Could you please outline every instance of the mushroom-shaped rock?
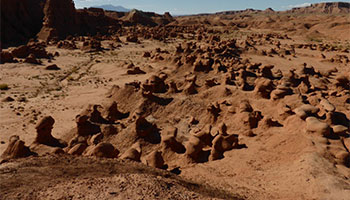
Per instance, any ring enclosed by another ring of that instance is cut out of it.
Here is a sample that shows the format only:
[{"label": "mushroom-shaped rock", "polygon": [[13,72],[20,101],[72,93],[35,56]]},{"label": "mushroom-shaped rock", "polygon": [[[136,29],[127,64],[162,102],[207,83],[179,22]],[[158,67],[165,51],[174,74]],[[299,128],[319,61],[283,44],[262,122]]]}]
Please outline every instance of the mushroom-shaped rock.
[{"label": "mushroom-shaped rock", "polygon": [[211,161],[223,158],[223,154],[224,152],[232,149],[238,146],[238,136],[236,135],[224,135],[220,134],[216,136],[212,142],[213,144],[210,156],[209,155],[209,160],[211,160]]},{"label": "mushroom-shaped rock", "polygon": [[99,105],[94,105],[92,106],[93,110],[90,112],[90,116],[89,119],[91,122],[98,123],[104,123],[104,124],[108,123],[108,121],[102,117],[101,112],[100,113],[99,108],[103,107]]},{"label": "mushroom-shaped rock", "polygon": [[263,66],[260,66],[259,71],[260,69],[261,76],[268,79],[273,79],[274,77],[272,71],[271,71],[274,67],[274,65],[267,65]]},{"label": "mushroom-shaped rock", "polygon": [[129,113],[123,113],[118,110],[118,106],[117,102],[113,101],[111,105],[108,107],[107,120],[112,123],[116,122],[115,121],[123,119],[128,117],[129,115]]},{"label": "mushroom-shaped rock", "polygon": [[193,64],[194,66],[193,71],[200,72],[207,72],[211,70],[213,68],[211,68],[214,62],[214,61],[215,60],[207,58],[209,59],[197,59]]},{"label": "mushroom-shaped rock", "polygon": [[309,93],[310,89],[310,86],[305,83],[306,82],[301,82],[298,86],[297,88],[298,90],[301,94],[305,94]]},{"label": "mushroom-shaped rock", "polygon": [[182,143],[178,142],[176,139],[178,129],[173,127],[168,127],[170,128],[167,128],[163,131],[162,132],[161,145],[164,153],[168,148],[174,152],[179,153],[184,153],[186,150]]},{"label": "mushroom-shaped rock", "polygon": [[140,143],[136,142],[138,143],[133,144],[129,149],[120,156],[121,159],[126,160],[126,159],[128,160],[137,161],[135,162],[140,162],[141,152],[141,148]]},{"label": "mushroom-shaped rock", "polygon": [[194,136],[191,136],[187,142],[185,144],[186,151],[185,154],[194,160],[198,160],[201,153],[204,145],[200,140],[200,139]]},{"label": "mushroom-shaped rock", "polygon": [[333,133],[339,136],[348,137],[349,135],[349,128],[345,126],[341,125],[335,125],[333,126],[332,127]]},{"label": "mushroom-shaped rock", "polygon": [[334,112],[336,108],[335,107],[334,105],[330,103],[327,99],[322,98],[320,102],[320,105],[328,112]]},{"label": "mushroom-shaped rock", "polygon": [[100,143],[94,147],[90,149],[89,150],[86,154],[88,156],[104,157],[107,158],[117,158],[117,157],[119,153],[118,149],[115,148],[112,144],[108,143]]},{"label": "mushroom-shaped rock", "polygon": [[277,86],[276,89],[271,92],[270,96],[272,100],[282,99],[283,98],[287,95],[289,95],[293,93],[293,92],[290,87],[290,83],[286,82],[284,83],[283,83]]},{"label": "mushroom-shaped rock", "polygon": [[8,160],[6,159],[20,158],[27,157],[33,154],[27,146],[25,146],[25,143],[21,140],[20,140],[19,136],[15,135],[14,135],[10,137],[8,146],[7,147],[0,157],[1,159]]},{"label": "mushroom-shaped rock", "polygon": [[88,121],[89,117],[86,115],[81,115],[83,116],[78,115],[76,118],[77,128],[77,134],[81,136],[86,136],[96,134],[100,132],[101,132],[101,130],[99,126]]},{"label": "mushroom-shaped rock", "polygon": [[266,78],[257,78],[255,82],[255,87],[254,91],[257,95],[262,97],[265,98],[269,99],[270,98],[270,94],[274,88],[274,85],[272,81]]},{"label": "mushroom-shaped rock", "polygon": [[306,119],[308,116],[312,116],[316,115],[319,111],[319,108],[316,107],[308,104],[305,104],[301,106],[295,109],[294,108],[294,113],[302,119]]},{"label": "mushroom-shaped rock", "polygon": [[146,164],[149,166],[156,168],[163,169],[164,167],[164,160],[162,156],[162,153],[159,151],[154,151],[152,152],[147,156],[145,160],[146,160]]},{"label": "mushroom-shaped rock", "polygon": [[316,133],[324,136],[327,137],[331,136],[330,126],[326,123],[322,122],[315,117],[309,117],[305,119],[306,123],[306,131],[309,132]]},{"label": "mushroom-shaped rock", "polygon": [[260,111],[254,111],[252,112],[245,112],[239,113],[238,112],[237,117],[243,125],[243,127],[249,128],[250,129],[257,128],[259,122],[263,117]]},{"label": "mushroom-shaped rock", "polygon": [[51,134],[53,127],[54,122],[55,124],[55,120],[50,116],[46,116],[36,125],[37,135],[34,141],[34,143],[48,145],[48,146],[59,147],[65,147],[66,145],[65,143],[53,137]]},{"label": "mushroom-shaped rock", "polygon": [[148,91],[154,93],[163,93],[167,92],[168,88],[164,81],[166,77],[167,76],[163,77],[153,75],[148,79],[146,81],[143,85],[142,83],[142,87],[144,91]]},{"label": "mushroom-shaped rock", "polygon": [[199,138],[202,143],[208,146],[212,146],[212,141],[214,138],[211,133],[211,129],[212,129],[211,125],[207,124],[209,125],[207,125],[203,128],[204,129],[195,134],[196,137]]},{"label": "mushroom-shaped rock", "polygon": [[158,131],[158,129],[156,125],[151,123],[147,121],[144,117],[140,116],[136,121],[136,132],[139,137],[145,137],[149,136],[152,132],[157,131]]}]

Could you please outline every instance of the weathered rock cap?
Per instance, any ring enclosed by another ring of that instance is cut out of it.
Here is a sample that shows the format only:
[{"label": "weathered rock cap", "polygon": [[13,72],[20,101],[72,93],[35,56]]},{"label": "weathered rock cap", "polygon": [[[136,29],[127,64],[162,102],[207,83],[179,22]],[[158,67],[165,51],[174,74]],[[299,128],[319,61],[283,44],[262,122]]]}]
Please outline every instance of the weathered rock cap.
[{"label": "weathered rock cap", "polygon": [[35,128],[37,129],[35,130],[39,130],[45,128],[52,128],[54,123],[55,123],[55,121],[51,116],[47,116],[45,117],[37,124]]},{"label": "weathered rock cap", "polygon": [[313,132],[322,135],[326,137],[330,137],[331,135],[330,126],[326,123],[322,122],[318,119],[315,117],[307,117],[305,121],[306,121],[306,130],[309,132]]},{"label": "weathered rock cap", "polygon": [[330,112],[334,112],[336,109],[334,105],[330,103],[327,99],[322,98],[320,102],[320,104],[326,111]]},{"label": "weathered rock cap", "polygon": [[303,119],[306,119],[308,116],[313,115],[314,115],[319,112],[319,108],[316,107],[308,104],[305,104],[295,109],[294,111],[296,115]]}]

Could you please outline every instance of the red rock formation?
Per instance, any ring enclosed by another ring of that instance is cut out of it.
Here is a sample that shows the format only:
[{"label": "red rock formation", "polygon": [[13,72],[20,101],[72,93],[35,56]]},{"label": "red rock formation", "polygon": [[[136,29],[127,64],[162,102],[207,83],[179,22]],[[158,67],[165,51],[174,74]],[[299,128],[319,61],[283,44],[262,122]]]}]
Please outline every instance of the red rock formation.
[{"label": "red rock formation", "polygon": [[308,14],[315,13],[336,14],[346,14],[350,13],[350,3],[346,2],[329,2],[325,3],[319,3],[313,4],[309,6],[305,7],[294,8],[286,12],[290,13]]},{"label": "red rock formation", "polygon": [[68,36],[68,35],[76,32],[75,19],[75,14],[76,16],[74,4],[72,0],[47,0],[44,7],[44,15],[45,15],[42,28],[38,34],[38,39],[48,40],[54,38],[62,38]]}]

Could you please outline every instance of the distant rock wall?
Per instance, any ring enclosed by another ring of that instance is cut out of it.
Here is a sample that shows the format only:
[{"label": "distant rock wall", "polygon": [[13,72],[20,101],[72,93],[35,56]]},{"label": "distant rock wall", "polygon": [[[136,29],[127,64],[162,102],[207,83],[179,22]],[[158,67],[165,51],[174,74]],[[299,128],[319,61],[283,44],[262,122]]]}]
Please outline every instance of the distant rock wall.
[{"label": "distant rock wall", "polygon": [[346,14],[350,13],[350,3],[346,2],[328,2],[326,3],[317,3],[307,7],[294,8],[286,12],[291,13],[310,14],[317,14],[315,13],[324,14]]}]

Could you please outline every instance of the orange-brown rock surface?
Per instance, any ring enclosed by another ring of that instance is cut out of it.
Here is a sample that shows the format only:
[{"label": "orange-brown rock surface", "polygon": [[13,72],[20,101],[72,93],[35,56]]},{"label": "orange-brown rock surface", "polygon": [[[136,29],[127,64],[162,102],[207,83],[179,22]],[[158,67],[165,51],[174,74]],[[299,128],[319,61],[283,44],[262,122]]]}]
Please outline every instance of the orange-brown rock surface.
[{"label": "orange-brown rock surface", "polygon": [[7,8],[20,16],[35,11],[41,19],[34,15],[22,20],[4,11],[7,17],[4,27],[9,26],[8,22],[34,20],[42,22],[36,27],[12,25],[13,36],[2,36],[2,44],[0,74],[0,151],[1,155],[0,180],[0,196],[6,199],[64,199],[68,198],[87,199],[316,199],[346,199],[349,195],[350,141],[349,56],[350,48],[346,38],[349,22],[346,3],[324,3],[285,12],[270,10],[261,11],[252,9],[197,15],[172,17],[168,12],[163,15],[135,10],[125,13],[112,12],[97,8],[75,9],[72,0],[46,0],[33,7],[28,6],[27,1],[5,4]]}]

